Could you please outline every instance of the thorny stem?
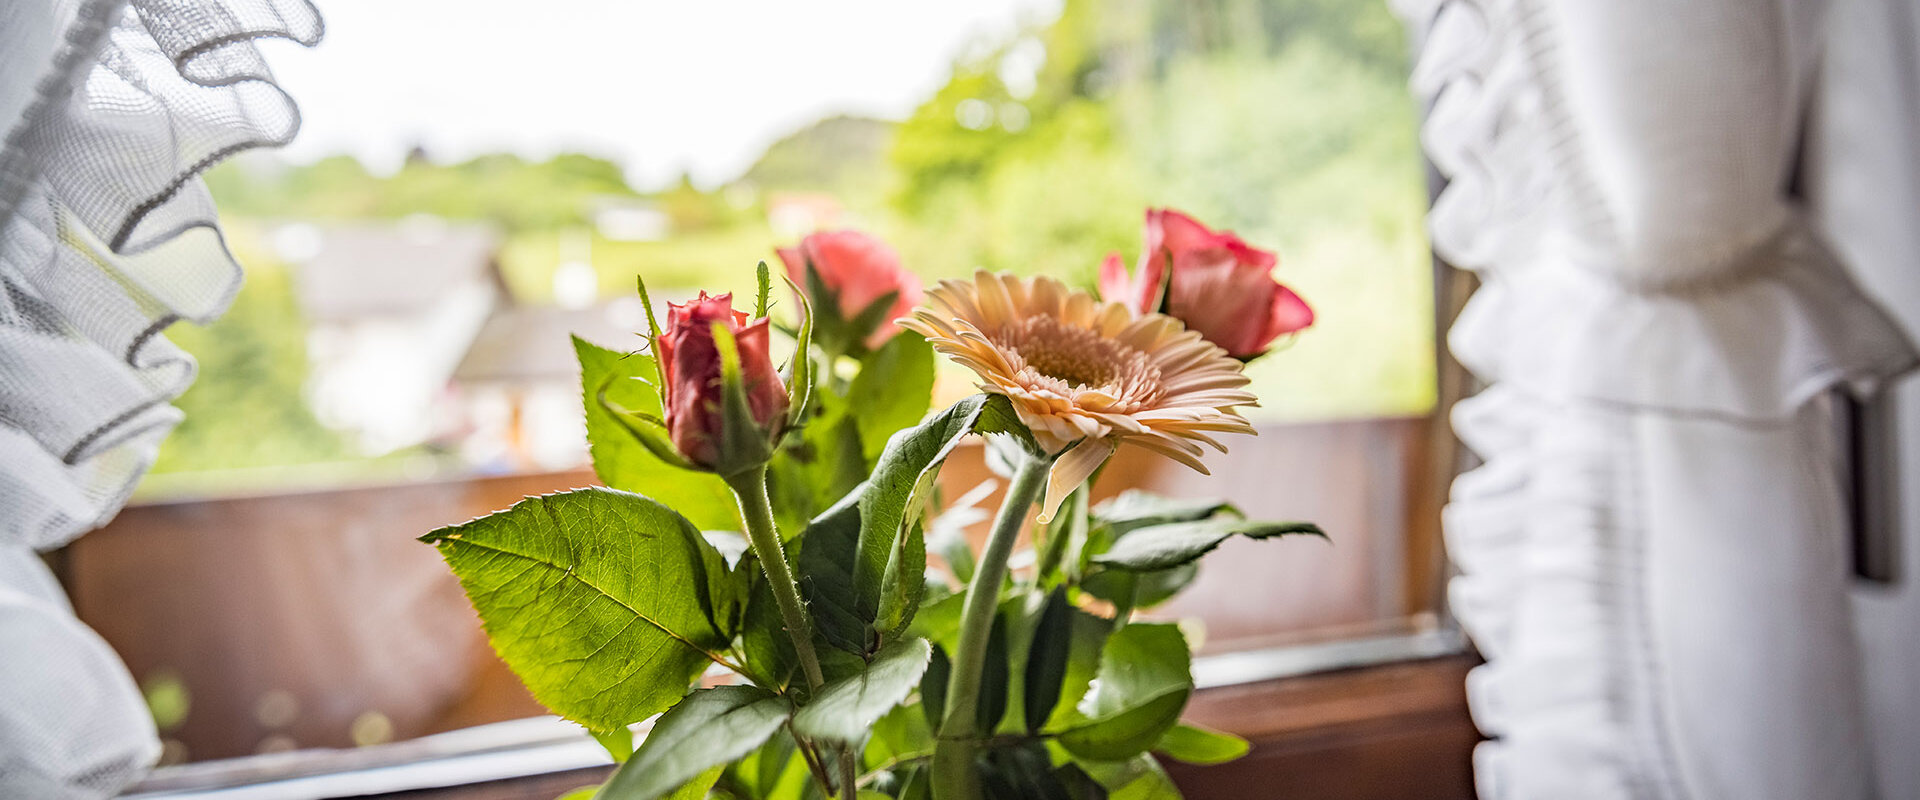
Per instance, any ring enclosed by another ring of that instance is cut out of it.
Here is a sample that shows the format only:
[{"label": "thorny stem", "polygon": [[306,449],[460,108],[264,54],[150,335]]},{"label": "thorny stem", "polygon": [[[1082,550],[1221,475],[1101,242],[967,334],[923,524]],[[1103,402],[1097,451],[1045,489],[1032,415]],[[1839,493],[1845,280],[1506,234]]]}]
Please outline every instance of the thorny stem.
[{"label": "thorny stem", "polygon": [[811,689],[817,690],[824,682],[820,664],[812,643],[811,630],[793,575],[782,546],[780,536],[773,520],[767,492],[766,469],[762,466],[723,477],[735,495],[750,545],[763,569]]},{"label": "thorny stem", "polygon": [[[767,491],[766,468],[762,466],[723,477],[736,497],[749,542],[764,571],[811,690],[819,690],[825,681],[812,641],[811,630],[800,595],[773,519]],[[851,749],[844,749],[839,756],[843,797],[850,800],[857,796],[857,788],[849,777],[854,771]],[[824,779],[824,768],[817,768],[816,774]]]},{"label": "thorny stem", "polygon": [[983,732],[978,729],[977,707],[984,670],[987,643],[998,607],[999,591],[1007,576],[1008,560],[1030,510],[1044,486],[1050,465],[1049,460],[1028,455],[1018,468],[980,556],[963,605],[959,642],[953,660],[947,693],[947,710],[936,741],[931,777],[935,800],[977,800],[980,796],[973,763]]}]

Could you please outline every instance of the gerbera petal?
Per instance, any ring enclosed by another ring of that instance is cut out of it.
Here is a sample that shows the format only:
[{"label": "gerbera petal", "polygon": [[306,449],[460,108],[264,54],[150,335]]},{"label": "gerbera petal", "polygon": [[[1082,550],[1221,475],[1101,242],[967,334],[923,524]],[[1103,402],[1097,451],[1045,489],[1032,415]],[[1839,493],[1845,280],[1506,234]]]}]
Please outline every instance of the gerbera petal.
[{"label": "gerbera petal", "polygon": [[1051,467],[1041,513],[1037,521],[1042,524],[1051,522],[1060,504],[1073,490],[1077,488],[1112,455],[1118,444],[1114,439],[1089,439],[1082,441],[1057,459]]}]

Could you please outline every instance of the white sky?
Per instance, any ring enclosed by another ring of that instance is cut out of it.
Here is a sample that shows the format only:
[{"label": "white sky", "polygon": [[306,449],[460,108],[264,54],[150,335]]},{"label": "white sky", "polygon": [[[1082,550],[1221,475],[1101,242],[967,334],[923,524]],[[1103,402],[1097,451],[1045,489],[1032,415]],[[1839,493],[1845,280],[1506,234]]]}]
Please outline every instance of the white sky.
[{"label": "white sky", "polygon": [[745,169],[769,143],[820,116],[846,112],[900,119],[947,80],[952,61],[972,44],[1058,15],[1058,0],[625,0],[316,0],[326,22],[326,39],[312,51],[281,43],[267,53],[277,78],[300,105],[304,122],[300,135],[282,154],[299,163],[342,152],[357,156],[377,170],[393,169],[411,145],[421,143],[436,160],[460,159],[484,152],[513,151],[536,159],[568,149],[615,158],[639,186],[656,186],[687,170],[704,186],[730,179]]}]

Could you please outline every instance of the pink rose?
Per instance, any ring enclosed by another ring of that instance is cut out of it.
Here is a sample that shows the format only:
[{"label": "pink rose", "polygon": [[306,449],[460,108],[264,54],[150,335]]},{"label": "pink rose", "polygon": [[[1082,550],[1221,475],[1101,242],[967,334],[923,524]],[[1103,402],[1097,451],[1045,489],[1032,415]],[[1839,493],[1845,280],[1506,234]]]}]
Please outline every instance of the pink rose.
[{"label": "pink rose", "polygon": [[[857,231],[817,232],[805,237],[796,247],[776,249],[794,283],[807,292],[817,315],[816,334],[823,347],[847,350],[856,345],[868,350],[877,349],[900,330],[892,321],[909,313],[923,299],[922,286],[918,277],[902,268],[896,251],[878,239]],[[826,290],[827,297],[815,297],[816,287],[807,277],[810,270],[818,279],[818,285]],[[869,308],[891,293],[894,300],[883,311]]]},{"label": "pink rose", "polygon": [[1251,247],[1230,231],[1214,232],[1185,214],[1169,209],[1149,209],[1146,213],[1146,247],[1136,276],[1130,279],[1118,254],[1110,255],[1101,267],[1100,286],[1104,299],[1123,303],[1137,313],[1162,312],[1177,318],[1234,357],[1247,360],[1264,354],[1276,338],[1311,326],[1313,311],[1296,293],[1274,280],[1271,273],[1278,261],[1274,253]]},{"label": "pink rose", "polygon": [[666,383],[662,388],[665,421],[673,447],[693,464],[712,470],[722,466],[721,438],[723,429],[722,363],[713,335],[713,323],[724,323],[736,341],[748,405],[754,422],[774,439],[783,430],[790,401],[787,392],[770,358],[768,320],[764,318],[748,323],[748,314],[732,310],[730,293],[710,298],[703,290],[697,299],[685,304],[669,304],[666,325],[654,347]]}]

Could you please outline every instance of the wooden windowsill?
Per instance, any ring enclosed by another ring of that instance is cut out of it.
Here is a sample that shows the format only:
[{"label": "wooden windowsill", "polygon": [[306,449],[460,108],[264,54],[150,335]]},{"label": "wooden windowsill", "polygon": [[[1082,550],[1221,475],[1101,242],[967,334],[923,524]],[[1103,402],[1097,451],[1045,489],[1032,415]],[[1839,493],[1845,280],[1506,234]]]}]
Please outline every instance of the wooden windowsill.
[{"label": "wooden windowsill", "polygon": [[[1469,655],[1450,655],[1210,688],[1197,692],[1185,716],[1193,722],[1242,735],[1255,745],[1248,757],[1226,765],[1202,768],[1170,763],[1168,768],[1190,800],[1284,796],[1301,800],[1386,800],[1393,798],[1471,799],[1470,752],[1479,737],[1468,718],[1464,694],[1465,673],[1475,662]],[[141,800],[203,796],[271,798],[347,796],[448,800],[550,800],[566,791],[601,781],[610,768],[595,744],[566,724],[551,720],[526,720],[492,727],[492,732],[456,732],[409,742],[355,750],[320,750],[232,759],[158,770],[130,793]]]}]

